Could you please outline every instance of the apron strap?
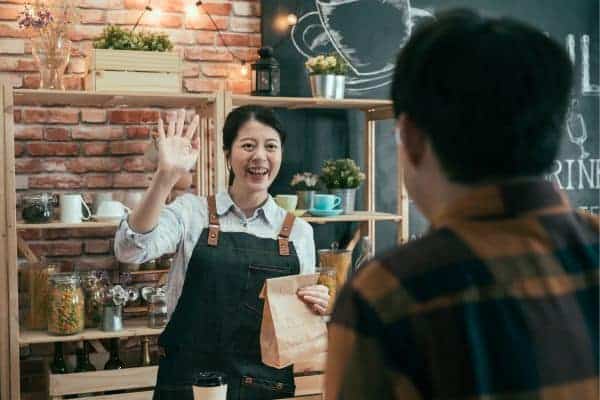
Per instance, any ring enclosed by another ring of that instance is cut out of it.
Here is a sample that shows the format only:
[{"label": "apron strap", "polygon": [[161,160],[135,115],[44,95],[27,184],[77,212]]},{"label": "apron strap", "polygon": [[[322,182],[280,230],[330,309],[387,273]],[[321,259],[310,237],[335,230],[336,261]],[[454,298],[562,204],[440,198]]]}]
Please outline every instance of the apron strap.
[{"label": "apron strap", "polygon": [[289,238],[295,218],[293,214],[288,212],[285,218],[281,229],[278,236],[278,240],[279,254],[281,256],[290,256],[289,245]]},{"label": "apron strap", "polygon": [[217,213],[216,204],[216,199],[214,195],[212,195],[207,198],[208,205],[209,223],[208,228],[209,228],[207,244],[212,247],[217,247],[218,243],[219,235],[219,221]]}]

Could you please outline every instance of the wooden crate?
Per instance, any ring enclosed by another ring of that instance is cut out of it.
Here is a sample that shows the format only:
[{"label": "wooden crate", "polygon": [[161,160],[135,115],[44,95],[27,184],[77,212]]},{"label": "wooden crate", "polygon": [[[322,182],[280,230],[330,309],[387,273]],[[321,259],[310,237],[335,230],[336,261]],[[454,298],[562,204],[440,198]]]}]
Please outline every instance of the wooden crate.
[{"label": "wooden crate", "polygon": [[182,61],[178,52],[161,52],[100,49],[93,49],[88,62],[88,73],[85,80],[85,89],[89,91],[108,92],[134,92],[175,93],[182,92]]},{"label": "wooden crate", "polygon": [[[63,396],[89,394],[86,398],[97,400],[151,400],[158,369],[156,366],[129,368],[118,370],[105,370],[90,372],[63,374],[49,374],[49,398],[53,400],[62,399]],[[324,381],[323,371],[325,355],[320,355],[316,359],[294,365],[296,390],[295,398],[304,399],[320,399],[323,391]],[[109,395],[101,394],[102,392],[115,390],[134,390],[135,392]]]}]

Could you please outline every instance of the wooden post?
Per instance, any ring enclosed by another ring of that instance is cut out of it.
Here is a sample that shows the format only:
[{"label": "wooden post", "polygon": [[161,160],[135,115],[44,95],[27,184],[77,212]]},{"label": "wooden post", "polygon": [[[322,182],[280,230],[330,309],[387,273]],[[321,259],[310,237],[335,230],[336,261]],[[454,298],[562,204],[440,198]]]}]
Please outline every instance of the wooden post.
[{"label": "wooden post", "polygon": [[[375,150],[375,135],[376,121],[370,118],[370,114],[367,110],[364,114],[365,118],[365,131],[364,135],[365,139],[364,143],[365,159],[365,173],[366,177],[365,186],[365,210],[371,213],[375,212]],[[373,248],[375,248],[375,221],[371,219],[365,223],[361,223],[361,235],[369,237],[372,243]]]},{"label": "wooden post", "polygon": [[397,214],[401,216],[402,218],[399,224],[397,232],[397,243],[402,244],[408,242],[409,238],[409,201],[404,182],[404,172],[400,157],[401,155],[400,150],[400,146],[396,144],[397,152]]},{"label": "wooden post", "polygon": [[222,132],[225,119],[228,112],[231,108],[231,92],[225,92],[221,90],[217,92],[215,104],[216,104],[214,131],[213,133],[215,146],[214,147],[215,157],[215,162],[214,166],[215,170],[215,183],[213,187],[215,193],[226,189],[228,176],[227,175],[226,160],[223,151],[223,136]]},{"label": "wooden post", "polygon": [[2,82],[0,86],[0,108],[2,112],[2,117],[0,123],[0,151],[3,174],[0,178],[0,236],[2,240],[0,250],[3,255],[0,259],[0,367],[0,380],[2,400],[19,399],[20,395],[19,357],[18,294],[17,249],[16,224],[15,158],[14,153],[14,125],[12,89],[8,83]]}]

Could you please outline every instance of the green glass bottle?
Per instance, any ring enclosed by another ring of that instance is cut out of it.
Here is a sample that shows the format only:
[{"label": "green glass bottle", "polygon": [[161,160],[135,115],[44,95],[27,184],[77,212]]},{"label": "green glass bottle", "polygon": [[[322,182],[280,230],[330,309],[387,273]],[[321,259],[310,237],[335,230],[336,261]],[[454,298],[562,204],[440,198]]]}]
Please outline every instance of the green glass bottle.
[{"label": "green glass bottle", "polygon": [[54,374],[64,374],[68,373],[66,364],[64,359],[63,342],[55,342],[54,345],[54,357],[53,361],[50,366],[51,372]]},{"label": "green glass bottle", "polygon": [[110,356],[109,360],[105,363],[104,369],[107,370],[121,369],[125,368],[125,363],[119,359],[119,338],[112,338],[110,341]]}]

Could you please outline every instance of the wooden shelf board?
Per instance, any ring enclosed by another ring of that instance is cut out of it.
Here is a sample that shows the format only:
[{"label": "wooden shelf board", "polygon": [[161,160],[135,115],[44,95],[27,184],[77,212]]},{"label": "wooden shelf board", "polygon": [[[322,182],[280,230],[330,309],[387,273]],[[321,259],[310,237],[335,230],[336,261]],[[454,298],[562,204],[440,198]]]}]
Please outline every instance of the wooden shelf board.
[{"label": "wooden shelf board", "polygon": [[162,334],[163,328],[151,328],[147,327],[147,319],[142,319],[136,319],[126,320],[123,322],[124,328],[122,331],[114,332],[108,332],[98,329],[86,329],[82,332],[77,334],[61,336],[49,334],[47,331],[37,330],[29,330],[21,329],[19,337],[19,344],[47,343],[92,340],[120,337],[149,336]]},{"label": "wooden shelf board", "polygon": [[153,274],[168,273],[169,271],[169,269],[156,269],[152,270],[143,270],[127,272],[128,274],[133,275],[138,275]]},{"label": "wooden shelf board", "polygon": [[[340,222],[345,222],[380,221],[399,221],[403,218],[397,215],[386,213],[377,212],[373,213],[364,211],[357,211],[353,214],[343,214],[338,216],[328,217],[316,217],[308,215],[301,217],[308,222],[317,223]],[[96,222],[66,223],[56,222],[37,224],[17,223],[17,230],[36,229],[85,229],[96,228],[117,227],[120,221],[112,221],[110,222]],[[150,272],[157,272],[155,271],[147,271]]]},{"label": "wooden shelf board", "polygon": [[334,100],[322,98],[302,97],[272,97],[241,95],[232,95],[232,102],[233,106],[241,106],[250,104],[271,107],[278,107],[294,109],[311,108],[346,109],[379,110],[387,109],[391,110],[392,106],[392,102],[388,100],[374,99],[352,99]]},{"label": "wooden shelf board", "polygon": [[354,222],[377,221],[402,221],[402,216],[386,213],[361,211],[357,211],[352,214],[345,214],[329,217],[314,217],[307,213],[301,218],[308,222],[321,224],[335,222]]},{"label": "wooden shelf board", "polygon": [[79,229],[100,228],[117,227],[120,221],[116,221],[98,222],[90,221],[92,222],[70,223],[54,222],[34,224],[36,223],[30,223],[18,222],[16,226],[17,230],[38,229]]},{"label": "wooden shelf board", "polygon": [[213,94],[175,94],[153,93],[109,92],[69,91],[46,90],[30,89],[16,89],[14,92],[14,106],[59,106],[115,108],[118,107],[138,107],[142,108],[151,107],[159,107],[174,108],[187,107],[185,108],[197,107],[203,104],[214,102],[217,97]]}]

